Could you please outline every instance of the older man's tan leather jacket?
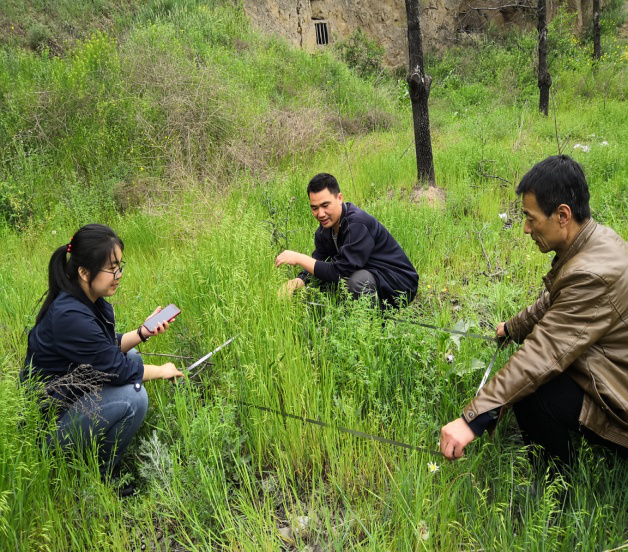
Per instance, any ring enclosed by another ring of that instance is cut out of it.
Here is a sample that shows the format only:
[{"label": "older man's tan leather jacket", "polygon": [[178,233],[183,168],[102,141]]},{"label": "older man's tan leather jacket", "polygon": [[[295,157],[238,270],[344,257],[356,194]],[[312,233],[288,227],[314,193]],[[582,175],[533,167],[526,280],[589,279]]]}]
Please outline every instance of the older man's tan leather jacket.
[{"label": "older man's tan leather jacket", "polygon": [[463,410],[464,417],[469,423],[479,415],[499,407],[509,408],[563,371],[568,374],[586,392],[579,420],[581,424],[607,440],[628,448],[628,244],[612,230],[602,226],[590,219],[583,227],[570,248],[561,258],[556,259],[551,270],[543,279],[547,290],[538,301],[506,322],[511,339],[523,344],[507,363]]}]

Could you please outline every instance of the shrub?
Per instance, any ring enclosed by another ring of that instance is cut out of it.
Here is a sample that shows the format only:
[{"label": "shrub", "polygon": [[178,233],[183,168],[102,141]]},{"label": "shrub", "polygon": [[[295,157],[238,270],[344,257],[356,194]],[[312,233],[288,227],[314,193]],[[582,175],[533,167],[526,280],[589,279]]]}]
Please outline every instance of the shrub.
[{"label": "shrub", "polygon": [[49,47],[52,41],[52,33],[46,24],[36,23],[28,30],[27,37],[27,41],[30,48],[36,51],[40,52]]},{"label": "shrub", "polygon": [[347,65],[355,70],[362,77],[367,77],[376,76],[382,72],[382,62],[385,51],[383,47],[379,45],[377,41],[369,38],[365,32],[359,27],[347,40],[338,42],[335,47],[340,57]]},{"label": "shrub", "polygon": [[30,219],[31,215],[31,208],[26,189],[13,181],[6,181],[0,180],[0,221],[19,229],[25,227]]},{"label": "shrub", "polygon": [[[233,113],[237,108],[237,100],[229,96],[222,74],[212,65],[199,63],[199,59],[184,48],[170,26],[155,25],[139,33],[121,50],[123,79],[127,88],[133,91],[135,98],[137,129],[152,152],[148,156],[164,166],[169,175],[184,175],[205,178],[211,167],[208,162],[216,155],[221,145],[230,133],[234,117]],[[136,54],[138,47],[143,51],[142,57]]]}]

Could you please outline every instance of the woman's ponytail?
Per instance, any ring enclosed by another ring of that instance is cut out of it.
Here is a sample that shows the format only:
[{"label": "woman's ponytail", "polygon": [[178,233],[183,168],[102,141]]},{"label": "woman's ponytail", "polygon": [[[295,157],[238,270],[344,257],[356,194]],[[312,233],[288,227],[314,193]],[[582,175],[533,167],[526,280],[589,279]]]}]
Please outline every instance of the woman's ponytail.
[{"label": "woman's ponytail", "polygon": [[50,306],[61,291],[71,292],[71,282],[67,274],[67,253],[68,245],[63,245],[55,250],[50,260],[48,270],[49,275],[48,280],[48,291],[44,302],[36,318],[36,325],[40,322]]}]

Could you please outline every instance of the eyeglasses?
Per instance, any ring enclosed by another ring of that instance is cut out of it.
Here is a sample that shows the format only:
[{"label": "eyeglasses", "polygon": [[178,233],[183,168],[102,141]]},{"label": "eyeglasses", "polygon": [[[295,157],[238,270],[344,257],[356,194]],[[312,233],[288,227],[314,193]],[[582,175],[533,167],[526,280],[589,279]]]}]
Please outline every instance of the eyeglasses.
[{"label": "eyeglasses", "polygon": [[100,272],[102,272],[109,273],[114,275],[114,279],[119,279],[123,273],[126,263],[125,261],[121,261],[119,266],[115,271],[105,270],[100,270]]}]

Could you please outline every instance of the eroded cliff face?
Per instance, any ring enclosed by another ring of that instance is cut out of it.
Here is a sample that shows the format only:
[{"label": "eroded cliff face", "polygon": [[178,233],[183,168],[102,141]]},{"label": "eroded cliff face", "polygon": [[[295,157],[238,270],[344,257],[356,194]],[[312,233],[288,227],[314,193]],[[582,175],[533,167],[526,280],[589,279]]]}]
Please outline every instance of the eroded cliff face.
[{"label": "eroded cliff face", "polygon": [[[311,51],[328,47],[335,41],[346,39],[360,27],[386,50],[385,64],[392,67],[405,65],[407,61],[407,34],[405,0],[244,0],[245,10],[255,28],[283,36],[295,45]],[[537,5],[535,0],[421,0],[421,25],[424,49],[440,49],[466,35],[480,32],[492,24],[500,28],[512,26],[533,28],[537,22],[533,8]],[[568,9],[578,13],[577,27],[582,28],[590,18],[585,16],[591,11],[591,0],[566,0]],[[559,2],[548,2],[548,18],[552,18],[558,8]],[[519,7],[526,4],[532,7]]]},{"label": "eroded cliff face", "polygon": [[[390,65],[404,64],[406,41],[405,3],[393,0],[244,0],[245,10],[255,28],[283,36],[293,43],[310,51],[330,46],[335,41],[345,39],[360,27],[370,36],[376,39],[387,51],[386,62]],[[322,44],[327,36],[328,44]]]}]

